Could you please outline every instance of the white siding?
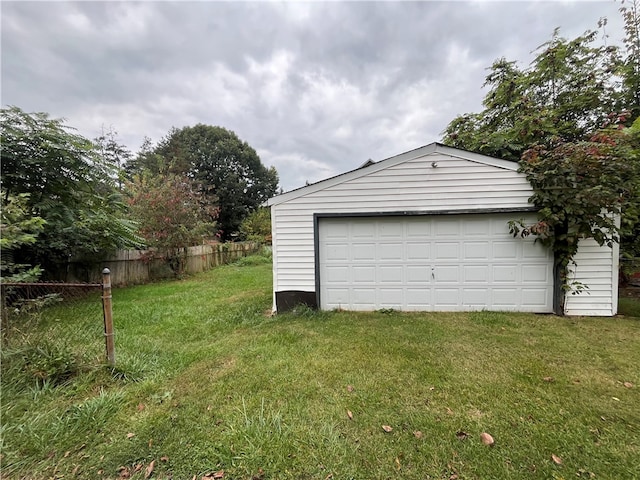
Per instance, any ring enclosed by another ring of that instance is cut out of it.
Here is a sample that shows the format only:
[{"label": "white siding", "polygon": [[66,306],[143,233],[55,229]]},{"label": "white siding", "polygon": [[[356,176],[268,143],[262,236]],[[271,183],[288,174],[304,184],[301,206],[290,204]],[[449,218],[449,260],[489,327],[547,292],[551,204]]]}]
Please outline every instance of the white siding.
[{"label": "white siding", "polygon": [[418,212],[530,207],[528,199],[533,191],[524,176],[513,170],[480,163],[439,153],[432,153],[384,168],[364,176],[353,178],[309,193],[272,206],[273,225],[274,279],[274,291],[298,290],[315,292],[315,275],[313,213],[374,213],[407,211]]},{"label": "white siding", "polygon": [[601,316],[611,316],[617,314],[618,294],[618,263],[619,247],[616,243],[612,249],[605,246],[601,247],[592,239],[580,240],[578,253],[575,258],[575,264],[570,267],[570,280],[579,282],[589,287],[576,294],[568,293],[566,297],[565,308],[565,314],[570,315]]}]

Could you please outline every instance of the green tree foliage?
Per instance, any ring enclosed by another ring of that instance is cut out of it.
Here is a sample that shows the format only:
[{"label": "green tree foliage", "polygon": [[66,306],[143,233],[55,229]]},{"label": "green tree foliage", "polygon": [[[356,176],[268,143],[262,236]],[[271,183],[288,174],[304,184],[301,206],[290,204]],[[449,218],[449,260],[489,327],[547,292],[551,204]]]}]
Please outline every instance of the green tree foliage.
[{"label": "green tree foliage", "polygon": [[241,141],[235,133],[221,127],[199,124],[195,126],[172,130],[154,149],[146,148],[136,160],[136,165],[129,169],[135,171],[144,168],[156,174],[173,173],[186,175],[200,186],[202,193],[206,196],[216,196],[220,209],[218,220],[222,240],[230,240],[238,230],[242,220],[262,203],[277,192],[278,176],[275,168],[265,168],[255,150],[245,142]]},{"label": "green tree foliage", "polygon": [[[551,39],[536,50],[536,57],[528,68],[520,70],[515,63],[500,59],[491,66],[484,85],[489,87],[481,113],[458,116],[450,123],[444,133],[444,142],[449,145],[513,161],[520,161],[520,171],[525,173],[535,192],[530,200],[539,210],[539,221],[533,225],[511,222],[512,233],[524,235],[534,234],[554,251],[556,284],[568,289],[567,266],[572,262],[580,238],[591,237],[602,245],[623,240],[623,248],[634,248],[637,242],[640,178],[638,134],[638,110],[640,50],[638,2],[634,0],[622,7],[626,35],[623,49],[598,43],[596,32],[588,32],[571,41],[560,37],[556,29]],[[556,293],[555,311],[562,314],[564,296]],[[599,26],[604,28],[606,21],[602,19]]]},{"label": "green tree foliage", "polygon": [[16,264],[13,257],[14,251],[24,245],[31,245],[35,243],[38,235],[44,228],[45,221],[41,218],[32,214],[27,206],[29,194],[7,195],[2,191],[2,208],[0,212],[0,242],[1,256],[0,271],[1,275],[0,281],[7,282],[32,281],[38,278],[41,272],[39,266],[33,266],[26,264]]},{"label": "green tree foliage", "polygon": [[490,68],[484,84],[489,90],[483,102],[485,109],[479,113],[458,116],[444,130],[444,143],[451,146],[517,162],[525,150],[535,143],[549,143],[552,138],[559,138],[566,142],[584,139],[602,125],[608,114],[614,111],[619,94],[615,90],[611,72],[615,69],[617,49],[611,47],[593,45],[597,39],[597,32],[588,32],[571,41],[561,38],[557,29],[550,40],[538,48],[536,57],[528,69],[519,69],[515,63],[502,58],[494,62]]},{"label": "green tree foliage", "polygon": [[[535,234],[542,243],[552,248],[555,254],[554,269],[558,284],[565,286],[565,291],[573,286],[567,276],[567,268],[577,252],[579,239],[592,238],[601,245],[612,246],[614,242],[620,242],[621,234],[638,223],[638,199],[640,193],[640,136],[635,128],[618,129],[615,125],[598,130],[591,138],[584,141],[572,142],[557,141],[548,146],[537,144],[523,154],[520,171],[525,173],[535,192],[530,200],[538,209],[538,222],[529,226],[521,222],[511,222],[511,230],[514,235],[524,235]],[[558,301],[557,310],[562,313],[564,305],[563,295]],[[634,123],[640,128],[640,119]]]},{"label": "green tree foliage", "polygon": [[240,238],[244,240],[265,243],[271,243],[271,214],[269,208],[261,207],[248,215],[242,222],[239,228]]},{"label": "green tree foliage", "polygon": [[35,216],[45,220],[44,228],[33,244],[24,246],[14,253],[27,263],[43,265],[75,255],[91,254],[140,245],[140,238],[135,234],[136,226],[125,217],[126,206],[116,187],[117,169],[100,155],[99,151],[92,142],[74,132],[59,119],[52,119],[45,113],[26,113],[15,106],[0,111],[2,126],[1,138],[2,146],[1,158],[2,183],[5,199],[27,193],[26,208]]},{"label": "green tree foliage", "polygon": [[183,176],[174,174],[138,176],[127,185],[130,196],[129,202],[131,216],[139,224],[139,232],[145,239],[148,246],[166,249],[172,249],[201,244],[204,237],[211,237],[215,232],[217,211],[194,185],[190,180]]},{"label": "green tree foliage", "polygon": [[618,110],[627,110],[631,113],[630,117],[634,119],[640,117],[640,1],[636,0],[622,0],[622,5],[620,9],[624,23],[625,34],[624,41],[625,51],[619,55],[618,60],[617,70],[622,80],[622,93]]}]

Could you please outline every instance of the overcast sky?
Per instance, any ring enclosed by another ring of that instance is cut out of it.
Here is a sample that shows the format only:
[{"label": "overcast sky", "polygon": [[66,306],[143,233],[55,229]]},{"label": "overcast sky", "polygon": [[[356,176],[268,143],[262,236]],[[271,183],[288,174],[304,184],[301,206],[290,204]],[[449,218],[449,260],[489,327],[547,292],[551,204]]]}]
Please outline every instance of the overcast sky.
[{"label": "overcast sky", "polygon": [[63,118],[87,138],[95,138],[103,128],[115,128],[122,143],[137,152],[145,135],[158,142],[172,128],[204,123],[228,128],[257,150],[264,164],[278,169],[281,186],[287,191],[355,168],[370,158],[376,161],[440,140],[445,126],[458,114],[480,111],[486,68],[500,56],[528,66],[535,48],[549,39],[556,26],[565,38],[574,38],[588,29],[596,29],[599,17],[608,17],[608,43],[619,43],[623,35],[618,2],[604,1],[488,2],[244,2],[1,2],[1,105],[15,105],[27,111],[44,111],[57,118]]}]

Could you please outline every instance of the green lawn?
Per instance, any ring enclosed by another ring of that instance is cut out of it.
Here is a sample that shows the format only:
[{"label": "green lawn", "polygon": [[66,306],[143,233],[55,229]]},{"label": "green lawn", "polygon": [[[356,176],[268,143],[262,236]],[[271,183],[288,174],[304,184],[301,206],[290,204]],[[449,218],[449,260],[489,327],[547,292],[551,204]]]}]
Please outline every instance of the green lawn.
[{"label": "green lawn", "polygon": [[[432,314],[313,312],[303,309],[294,313],[269,317],[271,264],[248,260],[184,280],[113,290],[118,368],[85,370],[60,386],[30,379],[9,361],[2,365],[2,479],[144,478],[152,461],[151,478],[187,479],[220,476],[226,479],[451,479],[561,478],[631,479],[640,477],[640,318],[628,315],[616,318],[559,318],[554,316],[479,312],[468,314]],[[493,448],[480,441],[482,431],[495,437]]]}]

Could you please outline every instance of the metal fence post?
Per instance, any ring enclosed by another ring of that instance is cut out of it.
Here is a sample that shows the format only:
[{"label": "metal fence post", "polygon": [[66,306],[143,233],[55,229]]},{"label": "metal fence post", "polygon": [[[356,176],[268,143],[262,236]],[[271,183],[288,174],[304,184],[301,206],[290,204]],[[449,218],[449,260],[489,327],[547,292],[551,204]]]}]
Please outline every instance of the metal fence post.
[{"label": "metal fence post", "polygon": [[112,299],[111,286],[110,271],[108,268],[104,268],[102,272],[103,276],[103,293],[102,297],[103,303],[104,329],[104,333],[105,339],[107,360],[110,366],[115,366],[115,353],[114,336],[112,310]]}]

